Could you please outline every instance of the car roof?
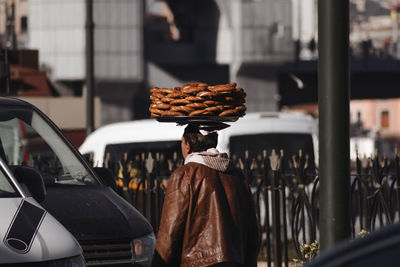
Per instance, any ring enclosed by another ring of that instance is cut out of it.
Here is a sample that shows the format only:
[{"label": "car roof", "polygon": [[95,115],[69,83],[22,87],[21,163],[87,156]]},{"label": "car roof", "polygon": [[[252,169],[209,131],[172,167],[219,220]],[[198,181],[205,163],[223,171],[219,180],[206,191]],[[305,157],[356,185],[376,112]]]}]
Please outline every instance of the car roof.
[{"label": "car roof", "polygon": [[4,106],[5,105],[13,105],[31,107],[33,106],[27,102],[24,101],[16,98],[6,97],[0,97],[0,105]]}]

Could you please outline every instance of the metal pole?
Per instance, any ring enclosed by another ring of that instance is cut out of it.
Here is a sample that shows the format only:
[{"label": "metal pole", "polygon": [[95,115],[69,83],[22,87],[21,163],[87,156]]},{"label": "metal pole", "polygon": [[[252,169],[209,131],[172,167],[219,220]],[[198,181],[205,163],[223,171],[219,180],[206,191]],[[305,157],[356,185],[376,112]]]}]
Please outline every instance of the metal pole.
[{"label": "metal pole", "polygon": [[146,0],[142,0],[142,27],[142,64],[143,86],[146,91],[149,83],[148,78],[148,68],[146,42],[147,21],[147,5]]},{"label": "metal pole", "polygon": [[86,0],[86,119],[86,135],[90,134],[94,129],[94,33],[93,10],[93,0]]},{"label": "metal pole", "polygon": [[274,247],[274,266],[278,267],[282,267],[282,256],[281,233],[281,224],[280,199],[279,176],[279,171],[273,171],[271,179],[272,184],[271,188],[272,196],[272,204],[273,210],[272,214],[273,220]]},{"label": "metal pole", "polygon": [[320,232],[321,250],[329,248],[339,241],[350,237],[350,172],[349,149],[349,0],[320,0],[318,17],[319,27],[318,31],[319,35],[318,89],[319,119],[319,142],[320,208]]},{"label": "metal pole", "polygon": [[10,96],[10,65],[8,57],[8,49],[6,45],[4,52],[5,66],[5,70],[6,88],[6,96]]},{"label": "metal pole", "polygon": [[12,42],[11,37],[14,31],[13,28],[14,26],[12,20],[13,22],[13,13],[10,14],[9,6],[7,0],[5,3],[6,28],[5,37],[6,40],[4,52],[5,68],[6,89],[6,96],[10,96],[10,68],[9,55],[9,51],[13,46]]},{"label": "metal pole", "polygon": [[11,46],[12,50],[15,50],[17,48],[17,44],[15,28],[15,6],[14,1],[12,1],[11,6],[11,14],[10,23],[11,41]]},{"label": "metal pole", "polygon": [[393,5],[391,9],[392,26],[392,31],[393,53],[393,57],[398,58],[399,53],[398,49],[399,45],[399,32],[397,5]]}]

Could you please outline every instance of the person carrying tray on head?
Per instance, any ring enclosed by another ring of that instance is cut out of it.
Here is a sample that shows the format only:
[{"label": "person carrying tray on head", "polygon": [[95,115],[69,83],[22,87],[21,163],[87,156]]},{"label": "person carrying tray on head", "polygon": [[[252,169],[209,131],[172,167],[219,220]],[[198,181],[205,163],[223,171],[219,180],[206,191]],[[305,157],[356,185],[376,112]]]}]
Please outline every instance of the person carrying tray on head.
[{"label": "person carrying tray on head", "polygon": [[217,144],[217,132],[206,135],[201,134],[197,126],[189,124],[185,129],[181,143],[182,154],[185,159],[185,164],[173,172],[169,180],[165,198],[152,266],[194,266],[198,267],[209,266],[227,267],[233,266],[237,267],[242,266],[250,267],[257,266],[257,258],[260,245],[260,237],[254,205],[248,185],[241,171],[233,166],[225,153],[219,153],[215,148]]}]

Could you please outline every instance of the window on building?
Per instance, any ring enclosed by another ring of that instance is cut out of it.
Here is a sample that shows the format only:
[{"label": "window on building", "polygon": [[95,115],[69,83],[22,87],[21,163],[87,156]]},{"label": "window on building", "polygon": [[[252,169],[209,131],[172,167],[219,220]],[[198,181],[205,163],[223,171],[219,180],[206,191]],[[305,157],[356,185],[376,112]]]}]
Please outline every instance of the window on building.
[{"label": "window on building", "polygon": [[390,124],[389,119],[389,111],[382,111],[381,114],[381,128],[384,129],[385,129],[389,128]]},{"label": "window on building", "polygon": [[28,28],[28,20],[27,16],[23,16],[20,18],[21,26],[21,32],[27,32]]},{"label": "window on building", "polygon": [[357,111],[357,116],[356,121],[359,122],[361,121],[361,111]]}]

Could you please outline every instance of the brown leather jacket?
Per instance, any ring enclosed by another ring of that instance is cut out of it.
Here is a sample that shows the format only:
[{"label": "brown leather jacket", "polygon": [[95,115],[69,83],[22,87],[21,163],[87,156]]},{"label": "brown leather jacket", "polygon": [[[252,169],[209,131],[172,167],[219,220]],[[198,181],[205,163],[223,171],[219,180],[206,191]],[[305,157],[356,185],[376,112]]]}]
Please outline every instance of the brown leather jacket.
[{"label": "brown leather jacket", "polygon": [[248,186],[241,172],[236,169],[229,169],[224,172],[218,171],[207,166],[194,162],[190,162],[176,170],[170,177],[162,211],[162,216],[156,244],[156,250],[163,260],[170,266],[194,266],[199,267],[212,265],[221,262],[234,262],[247,267],[257,266],[257,259],[260,239],[254,206]]}]

